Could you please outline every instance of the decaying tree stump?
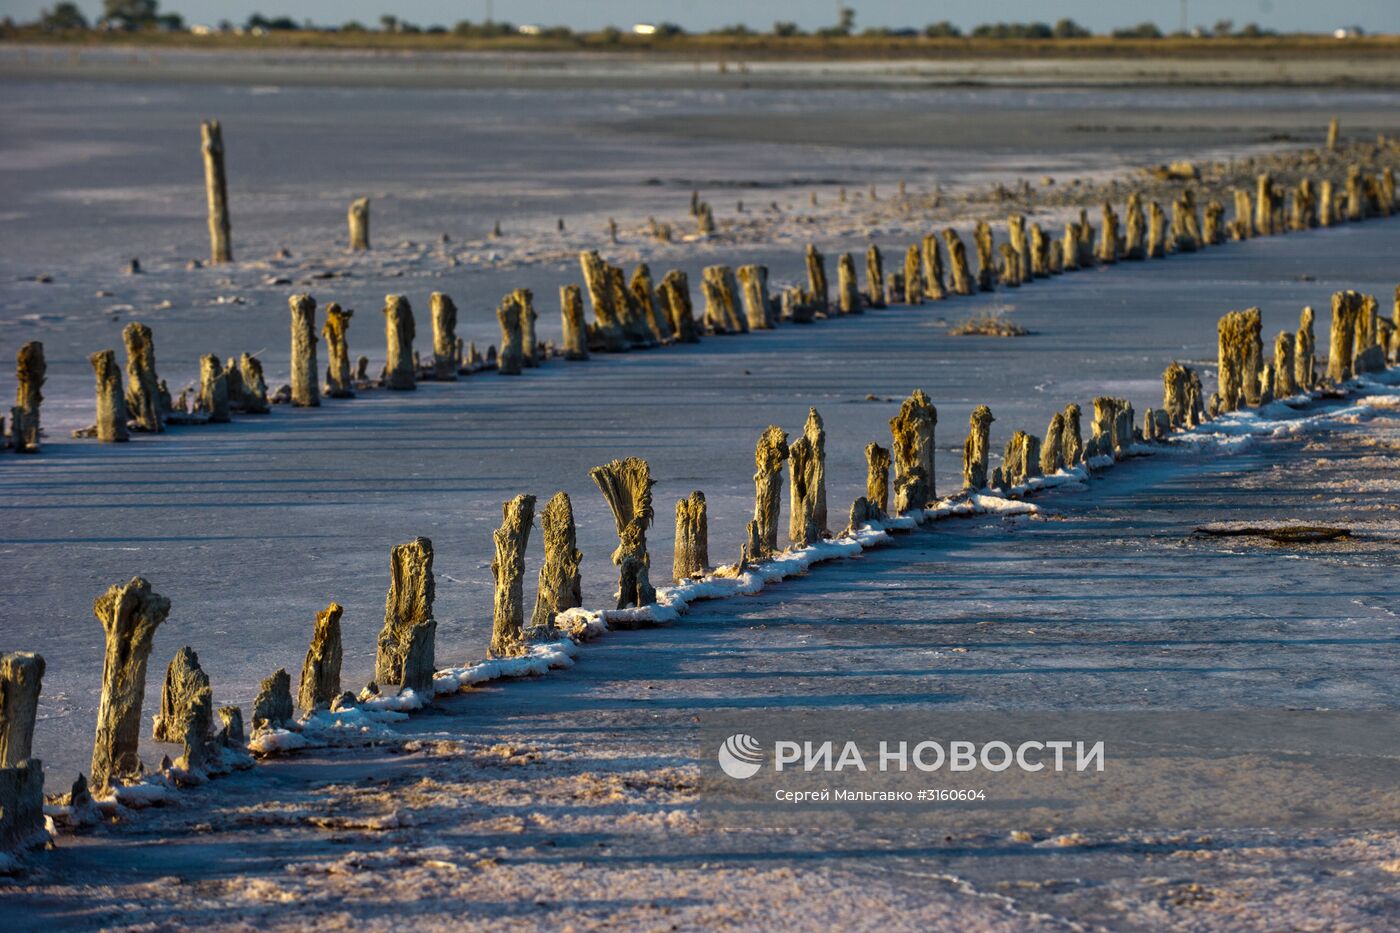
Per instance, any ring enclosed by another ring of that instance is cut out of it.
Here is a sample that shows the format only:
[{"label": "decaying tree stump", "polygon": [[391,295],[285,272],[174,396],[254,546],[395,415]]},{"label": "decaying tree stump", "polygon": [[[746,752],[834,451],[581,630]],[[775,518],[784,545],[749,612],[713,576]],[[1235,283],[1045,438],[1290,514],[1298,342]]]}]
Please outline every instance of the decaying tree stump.
[{"label": "decaying tree stump", "polygon": [[419,536],[410,542],[395,546],[391,553],[391,582],[386,601],[384,626],[378,636],[375,681],[380,684],[398,684],[431,697],[432,680],[435,669],[435,639],[436,621],[432,613],[435,594],[432,541]]},{"label": "decaying tree stump", "polygon": [[212,264],[232,262],[231,233],[221,127],[218,120],[201,122],[201,148],[204,163],[211,249],[210,260]]},{"label": "decaying tree stump", "polygon": [[242,353],[239,362],[240,379],[243,395],[243,412],[251,414],[268,414],[270,409],[266,383],[260,361],[250,354]]},{"label": "decaying tree stump", "polygon": [[[0,655],[0,768],[14,768],[32,757],[32,743],[42,682],[46,666],[42,656],[25,651]],[[0,812],[0,819],[7,815]]]},{"label": "decaying tree stump", "polygon": [[828,314],[830,309],[829,290],[823,255],[813,244],[808,244],[805,253],[805,259],[808,283],[807,294],[807,301],[817,313]]},{"label": "decaying tree stump", "polygon": [[886,307],[882,254],[876,244],[871,244],[866,250],[866,275],[867,287],[866,300],[871,308],[878,309]]},{"label": "decaying tree stump", "polygon": [[235,358],[229,357],[223,367],[223,374],[226,384],[230,411],[241,412],[245,410],[244,393],[241,373],[238,362]]},{"label": "decaying tree stump", "polygon": [[1299,183],[1294,194],[1290,219],[1290,228],[1294,230],[1302,230],[1317,227],[1317,196],[1312,180],[1304,177]]},{"label": "decaying tree stump", "polygon": [[945,228],[942,234],[949,254],[949,268],[951,280],[951,290],[956,294],[965,296],[973,294],[973,286],[965,248],[956,230],[952,228]]},{"label": "decaying tree stump", "polygon": [[[450,296],[441,292],[433,292],[430,297],[430,313],[433,341],[433,375],[436,380],[456,381],[461,364],[456,329],[458,312]],[[348,357],[346,367],[348,376]]]},{"label": "decaying tree stump", "polygon": [[989,406],[979,405],[971,413],[969,423],[969,434],[964,445],[963,468],[963,487],[969,490],[979,490],[987,486],[990,442],[990,426],[995,420]]},{"label": "decaying tree stump", "polygon": [[780,510],[783,463],[788,459],[789,451],[786,432],[771,424],[761,434],[755,449],[755,500],[754,517],[758,530],[758,549],[750,556],[757,559],[770,557],[777,549],[779,514]]},{"label": "decaying tree stump", "polygon": [[523,588],[526,552],[534,514],[535,496],[521,494],[503,504],[503,523],[493,534],[495,554],[491,567],[494,583],[493,628],[489,651],[492,657],[510,657],[522,655],[527,649],[523,633],[524,621],[524,605]]},{"label": "decaying tree stump", "polygon": [[1171,428],[1178,429],[1189,426],[1190,405],[1189,401],[1190,377],[1190,370],[1178,362],[1174,361],[1165,369],[1163,376],[1163,410],[1167,416]]},{"label": "decaying tree stump", "polygon": [[1166,254],[1166,219],[1159,203],[1154,200],[1148,204],[1147,236],[1146,255],[1149,258],[1164,258]]},{"label": "decaying tree stump", "polygon": [[902,404],[899,414],[890,421],[893,440],[895,512],[901,514],[924,507],[936,497],[934,477],[934,445],[937,411],[923,391],[917,389]]},{"label": "decaying tree stump", "polygon": [[251,724],[255,730],[284,728],[293,722],[295,714],[290,686],[290,676],[285,669],[280,668],[261,682],[259,691],[254,700],[251,717]]},{"label": "decaying tree stump", "polygon": [[540,347],[537,335],[536,323],[538,316],[533,306],[533,294],[530,289],[523,288],[513,291],[514,300],[520,309],[520,342],[522,362],[525,367],[530,368],[538,367],[540,363]]},{"label": "decaying tree stump", "polygon": [[700,330],[694,316],[687,276],[682,270],[671,270],[664,276],[658,291],[665,308],[665,312],[678,343],[698,343]]},{"label": "decaying tree stump", "polygon": [[1330,227],[1339,222],[1338,206],[1336,201],[1333,183],[1331,179],[1323,179],[1320,185],[1318,214],[1319,224],[1323,227]]},{"label": "decaying tree stump", "polygon": [[325,610],[317,613],[313,633],[300,675],[297,703],[300,709],[308,714],[329,706],[341,693],[342,642],[341,629],[342,605],[332,601]]},{"label": "decaying tree stump", "polygon": [[1366,206],[1362,179],[1359,165],[1352,164],[1348,167],[1345,194],[1346,205],[1345,210],[1346,220],[1353,222],[1365,219],[1366,213]]},{"label": "decaying tree stump", "polygon": [[709,570],[707,514],[707,506],[703,492],[695,490],[686,498],[677,500],[675,511],[675,535],[673,555],[673,579],[677,584],[690,579],[703,577]]},{"label": "decaying tree stump", "polygon": [[525,632],[526,642],[550,641],[558,636],[556,621],[558,615],[566,610],[582,606],[580,569],[583,556],[576,543],[576,528],[569,497],[562,491],[555,494],[546,504],[541,515],[541,524],[544,541],[544,559],[538,577],[537,597],[531,619]]},{"label": "decaying tree stump", "polygon": [[854,260],[852,253],[844,252],[838,259],[838,296],[839,310],[841,314],[856,314],[863,313]]},{"label": "decaying tree stump", "polygon": [[736,334],[748,332],[747,320],[739,311],[740,305],[738,284],[732,268],[726,265],[706,266],[703,271],[702,284],[706,300],[706,306],[704,322],[707,332],[717,334]]},{"label": "decaying tree stump", "polygon": [[891,456],[890,450],[872,442],[866,446],[865,451],[867,463],[866,500],[875,513],[877,518],[883,518],[889,511],[889,501]]},{"label": "decaying tree stump", "polygon": [[147,664],[155,631],[166,619],[170,610],[170,600],[153,592],[146,580],[136,577],[126,584],[114,585],[94,602],[94,613],[103,626],[105,637],[103,680],[91,768],[92,787],[100,793],[105,792],[113,780],[138,775],[142,769],[138,748]]},{"label": "decaying tree stump", "polygon": [[823,420],[815,408],[809,408],[809,413],[804,426],[804,435],[811,442],[815,457],[812,487],[815,493],[813,512],[813,517],[817,524],[818,534],[824,537],[829,534],[828,527],[827,494],[825,479],[825,434]]},{"label": "decaying tree stump", "polygon": [[996,266],[994,236],[991,226],[985,221],[979,221],[975,227],[974,238],[978,263],[977,276],[977,286],[980,291],[993,291],[996,274]]},{"label": "decaying tree stump", "polygon": [[922,279],[922,258],[919,245],[911,245],[906,252],[903,274],[904,303],[910,305],[921,305],[924,299],[925,289]]},{"label": "decaying tree stump", "polygon": [[1233,238],[1237,240],[1247,240],[1255,235],[1253,223],[1253,209],[1251,204],[1249,192],[1237,187],[1233,192],[1234,203],[1231,227]]},{"label": "decaying tree stump", "polygon": [[327,396],[333,398],[350,398],[355,396],[348,350],[348,326],[354,311],[344,310],[338,303],[332,302],[326,306],[326,320],[321,332],[328,348],[328,366],[324,391]]},{"label": "decaying tree stump", "polygon": [[739,267],[737,271],[747,323],[750,330],[772,329],[776,324],[772,301],[769,295],[768,282],[768,270],[766,266],[752,264]]},{"label": "decaying tree stump", "polygon": [[645,534],[653,519],[651,490],[654,485],[647,462],[639,458],[628,458],[590,469],[590,475],[604,496],[612,512],[619,537],[619,546],[612,555],[613,563],[619,567],[618,609],[647,605],[655,601],[655,591],[649,581],[649,564]]},{"label": "decaying tree stump", "polygon": [[568,284],[560,287],[560,299],[563,334],[564,356],[566,360],[586,360],[588,356],[587,328],[585,323],[581,291],[577,284]]},{"label": "decaying tree stump", "polygon": [[924,236],[921,241],[922,262],[921,277],[925,297],[931,300],[943,300],[947,295],[944,283],[944,268],[936,234],[930,233]]},{"label": "decaying tree stump", "polygon": [[1023,486],[1031,479],[1040,475],[1041,445],[1040,439],[1023,431],[1016,431],[1005,448],[1002,467],[1002,482],[1009,486]]},{"label": "decaying tree stump", "polygon": [[1077,237],[1077,257],[1078,267],[1089,268],[1095,264],[1095,243],[1096,231],[1089,222],[1087,216],[1087,210],[1080,208],[1078,221],[1075,226]]},{"label": "decaying tree stump", "polygon": [[502,375],[519,375],[523,372],[524,357],[522,345],[522,317],[524,309],[519,300],[517,292],[512,292],[504,297],[496,312],[501,334],[501,344],[497,356],[497,372]]},{"label": "decaying tree stump", "polygon": [[1275,398],[1286,398],[1297,393],[1296,368],[1294,360],[1295,336],[1284,330],[1277,335],[1274,346],[1273,373],[1273,381],[1272,392]]},{"label": "decaying tree stump", "polygon": [[596,335],[599,349],[605,352],[622,352],[628,350],[628,338],[622,327],[621,310],[615,307],[608,267],[596,251],[582,251],[580,255],[580,263],[594,312],[595,324],[592,330]]},{"label": "decaying tree stump", "polygon": [[1029,277],[1030,259],[1024,214],[1012,214],[1008,217],[1007,224],[1008,238],[1010,249],[1016,253],[1018,269],[1022,270],[1022,275],[1018,279],[1018,283]]},{"label": "decaying tree stump", "polygon": [[102,442],[124,442],[128,440],[127,410],[121,382],[121,374],[114,350],[101,350],[90,355],[89,360],[93,368],[96,380],[96,438]]},{"label": "decaying tree stump", "polygon": [[316,301],[310,295],[300,294],[289,297],[289,303],[291,315],[291,376],[292,404],[301,407],[319,407],[318,367],[316,347],[315,320]]},{"label": "decaying tree stump", "polygon": [[1334,116],[1329,122],[1326,143],[1326,147],[1328,151],[1336,151],[1339,140],[1339,120]]},{"label": "decaying tree stump", "polygon": [[370,210],[370,200],[366,196],[352,201],[347,213],[350,249],[354,251],[370,250],[369,228]]},{"label": "decaying tree stump", "polygon": [[1062,440],[1063,460],[1065,467],[1072,467],[1077,465],[1084,459],[1084,448],[1081,429],[1081,409],[1076,403],[1071,403],[1065,408]]},{"label": "decaying tree stump", "polygon": [[1230,312],[1221,318],[1218,325],[1219,349],[1218,368],[1220,411],[1235,411],[1241,404],[1256,405],[1260,403],[1260,377],[1262,370],[1262,321],[1260,309],[1252,308],[1244,311]]},{"label": "decaying tree stump", "polygon": [[223,366],[217,356],[210,354],[201,358],[201,379],[199,392],[196,401],[196,410],[207,414],[209,423],[226,423],[230,421],[230,402],[227,378]]},{"label": "decaying tree stump", "polygon": [[1184,189],[1180,196],[1172,202],[1171,217],[1171,241],[1178,252],[1193,252],[1200,248],[1202,238],[1192,189]]}]

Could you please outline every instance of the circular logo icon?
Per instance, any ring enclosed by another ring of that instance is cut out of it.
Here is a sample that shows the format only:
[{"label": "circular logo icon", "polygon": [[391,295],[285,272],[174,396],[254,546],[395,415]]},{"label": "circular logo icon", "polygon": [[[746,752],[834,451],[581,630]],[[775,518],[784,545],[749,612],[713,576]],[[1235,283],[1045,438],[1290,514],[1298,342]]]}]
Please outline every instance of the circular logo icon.
[{"label": "circular logo icon", "polygon": [[720,746],[717,757],[720,767],[727,776],[740,780],[752,777],[761,769],[763,758],[762,749],[758,741],[750,735],[743,733],[737,733],[727,738]]}]

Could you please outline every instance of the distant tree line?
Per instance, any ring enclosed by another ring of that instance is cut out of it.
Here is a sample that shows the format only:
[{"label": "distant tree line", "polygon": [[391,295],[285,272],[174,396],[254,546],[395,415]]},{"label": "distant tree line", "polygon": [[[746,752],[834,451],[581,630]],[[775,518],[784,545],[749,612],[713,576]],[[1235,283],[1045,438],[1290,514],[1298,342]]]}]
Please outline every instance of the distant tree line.
[{"label": "distant tree line", "polygon": [[[1040,40],[1082,39],[1096,34],[1067,17],[1056,22],[992,23],[978,25],[966,34],[947,19],[919,29],[871,27],[856,32],[856,13],[853,7],[841,6],[836,24],[807,33],[792,21],[775,21],[767,35],[742,23],[727,25],[697,35],[737,38],[766,36],[778,38],[791,38],[812,35],[823,38],[863,37],[905,37]],[[47,31],[73,31],[91,29],[132,31],[147,29],[182,31],[186,26],[180,13],[160,13],[158,0],[104,0],[102,18],[90,24],[76,3],[63,1],[41,12],[36,26]],[[484,39],[523,35],[562,40],[586,38],[607,43],[620,43],[627,32],[612,25],[590,33],[578,33],[565,26],[519,26],[506,22],[482,22],[460,21],[450,28],[440,25],[420,26],[386,13],[378,19],[377,31],[384,33],[445,35],[449,33],[459,38]],[[218,23],[218,31],[259,33],[297,30],[356,33],[373,31],[354,19],[336,27],[323,27],[285,15],[269,16],[254,12],[240,28],[227,20]],[[1198,27],[1187,34],[1196,38],[1230,37],[1253,38],[1277,34],[1252,22],[1236,30],[1232,20],[1220,20],[1211,27]],[[1108,36],[1119,39],[1157,39],[1165,35],[1154,23],[1148,22],[1112,30]],[[647,37],[669,38],[688,35],[680,25],[663,22],[629,30]]]}]

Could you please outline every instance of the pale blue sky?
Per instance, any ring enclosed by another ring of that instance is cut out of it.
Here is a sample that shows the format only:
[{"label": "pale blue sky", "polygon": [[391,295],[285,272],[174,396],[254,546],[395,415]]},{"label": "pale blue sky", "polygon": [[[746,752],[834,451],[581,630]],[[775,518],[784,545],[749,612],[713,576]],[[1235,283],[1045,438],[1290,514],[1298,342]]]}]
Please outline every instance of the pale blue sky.
[{"label": "pale blue sky", "polygon": [[[775,20],[791,20],[809,29],[835,22],[838,0],[539,0],[244,0],[162,0],[162,10],[182,13],[189,23],[215,23],[222,18],[241,23],[254,10],[270,16],[283,14],[321,24],[337,24],[353,18],[372,24],[385,12],[421,25],[449,25],[461,19],[485,20],[489,2],[494,4],[495,19],[516,23],[563,24],[584,29],[613,24],[624,28],[636,22],[673,21],[688,29],[701,30],[741,22],[755,29],[768,29]],[[996,2],[957,0],[847,0],[857,13],[857,26],[922,26],[945,18],[966,29],[983,22],[1041,20],[1049,23],[1065,15],[1099,32],[1152,19],[1166,32],[1180,26],[1180,0],[1003,0]],[[1400,33],[1400,0],[1187,0],[1189,25],[1208,25],[1220,19],[1233,19],[1238,26],[1251,21],[1279,31],[1328,31],[1339,26],[1360,25],[1369,32]],[[40,9],[53,5],[54,0],[0,0],[0,11],[21,21],[34,19]],[[100,13],[102,0],[77,0],[89,17]]]}]

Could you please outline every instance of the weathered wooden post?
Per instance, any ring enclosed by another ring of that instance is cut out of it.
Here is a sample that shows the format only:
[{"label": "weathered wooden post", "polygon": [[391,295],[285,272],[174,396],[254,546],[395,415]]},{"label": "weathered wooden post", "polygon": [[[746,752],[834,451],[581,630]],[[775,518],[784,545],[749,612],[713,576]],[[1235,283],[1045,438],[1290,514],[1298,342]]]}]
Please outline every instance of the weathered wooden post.
[{"label": "weathered wooden post", "polygon": [[270,405],[267,395],[267,387],[260,361],[250,354],[242,353],[239,362],[240,379],[243,390],[243,412],[251,414],[266,414],[270,412]]},{"label": "weathered wooden post", "polygon": [[1320,185],[1319,200],[1319,224],[1323,227],[1331,227],[1339,221],[1338,208],[1334,194],[1334,187],[1331,179],[1323,179]]},{"label": "weathered wooden post", "polygon": [[1203,241],[1204,245],[1219,245],[1225,241],[1224,219],[1224,206],[1217,200],[1212,199],[1206,206],[1204,212],[1204,218]]},{"label": "weathered wooden post", "polygon": [[666,313],[678,343],[697,343],[700,339],[700,328],[694,317],[687,276],[682,270],[670,270],[663,278],[658,290],[666,309]]},{"label": "weathered wooden post", "polygon": [[90,355],[89,361],[93,368],[96,380],[96,438],[102,442],[124,442],[129,440],[126,405],[121,382],[121,374],[114,350],[101,350]]},{"label": "weathered wooden post", "polygon": [[227,379],[222,363],[216,355],[208,354],[201,358],[201,378],[199,394],[197,400],[197,409],[207,414],[209,423],[228,423],[230,419],[230,403]]},{"label": "weathered wooden post", "polygon": [[703,492],[695,490],[686,498],[677,500],[675,510],[675,537],[673,555],[673,580],[678,583],[704,576],[709,571],[707,513],[707,506]]},{"label": "weathered wooden post", "polygon": [[413,342],[416,336],[415,319],[409,302],[404,295],[386,295],[384,309],[386,333],[386,388],[394,390],[416,390],[416,376],[413,363]]},{"label": "weathered wooden post", "polygon": [[540,346],[537,334],[536,323],[538,316],[533,306],[533,294],[530,289],[520,288],[513,292],[516,304],[520,307],[520,342],[523,365],[528,368],[537,368],[540,363]]},{"label": "weathered wooden post", "polygon": [[947,297],[944,281],[944,268],[938,244],[938,236],[934,233],[928,233],[921,240],[922,262],[921,279],[926,297],[931,300],[942,300]]},{"label": "weathered wooden post", "polygon": [[809,413],[804,426],[804,436],[809,440],[815,455],[811,476],[814,496],[812,515],[817,524],[818,535],[825,536],[829,534],[828,527],[827,494],[825,479],[825,436],[823,420],[814,407],[809,409]]},{"label": "weathered wooden post", "polygon": [[1334,116],[1329,122],[1326,143],[1326,147],[1328,151],[1334,151],[1337,149],[1339,140],[1339,120]]},{"label": "weathered wooden post", "polygon": [[1040,448],[1040,472],[1045,475],[1052,475],[1064,468],[1064,440],[1065,418],[1063,413],[1057,412],[1052,417],[1047,429],[1044,441]]},{"label": "weathered wooden post", "polygon": [[1273,387],[1274,398],[1287,398],[1297,393],[1299,389],[1296,382],[1296,368],[1294,360],[1295,338],[1290,332],[1282,331],[1277,335],[1274,346],[1273,372],[1274,376]]},{"label": "weathered wooden post", "polygon": [[610,279],[609,268],[596,251],[582,251],[580,255],[580,264],[593,308],[595,320],[595,331],[601,349],[605,352],[623,352],[630,348],[628,339],[623,329],[621,318],[622,311],[615,306]]},{"label": "weathered wooden post", "polygon": [[867,287],[866,300],[871,308],[878,309],[886,307],[882,255],[877,245],[871,243],[866,252],[866,271]]},{"label": "weathered wooden post", "polygon": [[789,458],[789,447],[786,433],[777,426],[771,424],[760,435],[755,451],[755,497],[754,520],[758,528],[758,551],[750,556],[759,559],[770,557],[777,549],[777,541],[782,481],[783,463]]},{"label": "weathered wooden post", "polygon": [[370,200],[366,196],[352,202],[347,213],[350,247],[351,251],[364,251],[370,249],[369,228]]},{"label": "weathered wooden post", "polygon": [[437,623],[433,614],[435,591],[432,542],[423,536],[396,546],[391,550],[391,582],[386,600],[384,625],[377,639],[375,677],[376,683],[398,685],[432,697],[432,681],[435,670],[435,633]]},{"label": "weathered wooden post", "polygon": [[1273,204],[1274,196],[1272,176],[1266,172],[1258,175],[1256,188],[1254,229],[1258,236],[1268,236],[1277,233],[1273,226]]},{"label": "weathered wooden post", "polygon": [[1245,240],[1251,238],[1255,235],[1252,206],[1249,192],[1241,188],[1233,189],[1234,207],[1233,228],[1236,232],[1236,239]]},{"label": "weathered wooden post", "polygon": [[535,496],[521,494],[502,505],[503,523],[493,534],[495,553],[491,568],[494,584],[493,628],[489,651],[492,657],[511,657],[523,654],[526,648],[523,632],[524,622],[524,608],[523,587],[526,552],[534,514]]},{"label": "weathered wooden post", "polygon": [[576,528],[569,497],[562,491],[555,494],[545,505],[541,517],[545,556],[539,574],[535,606],[525,633],[526,642],[534,642],[557,637],[556,618],[562,612],[582,605],[580,568],[583,556],[576,543]]},{"label": "weathered wooden post", "polygon": [[891,459],[890,450],[872,442],[865,447],[867,464],[866,499],[871,508],[882,518],[889,512],[889,487]]},{"label": "weathered wooden post", "polygon": [[829,313],[830,306],[828,282],[824,265],[824,257],[814,244],[807,244],[805,258],[808,283],[808,299],[814,310],[823,314]]},{"label": "weathered wooden post", "polygon": [[612,556],[613,563],[619,567],[618,609],[647,605],[655,601],[656,593],[649,581],[650,562],[645,534],[653,518],[651,491],[654,485],[647,462],[640,458],[628,458],[590,469],[590,476],[603,494],[613,515],[620,543]]},{"label": "weathered wooden post", "polygon": [[324,391],[328,398],[351,398],[355,395],[348,351],[348,326],[354,311],[342,309],[338,303],[332,302],[326,306],[326,319],[321,332],[328,348],[328,366]]},{"label": "weathered wooden post", "polygon": [[156,372],[155,354],[151,328],[138,322],[130,322],[123,330],[122,334],[127,356],[126,368],[127,382],[125,399],[129,415],[136,430],[155,433],[163,431],[165,411],[161,403],[160,382]]},{"label": "weathered wooden post", "polygon": [[898,415],[890,420],[893,441],[895,512],[901,514],[916,509],[922,509],[936,497],[934,477],[934,445],[937,411],[923,391],[917,389],[902,404]]},{"label": "weathered wooden post", "polygon": [[1355,376],[1354,361],[1358,327],[1364,306],[1363,296],[1356,291],[1335,292],[1332,298],[1332,317],[1329,352],[1328,379],[1334,383],[1341,383]]},{"label": "weathered wooden post", "polygon": [[666,317],[660,313],[657,306],[656,293],[649,267],[646,263],[639,263],[634,269],[628,283],[628,289],[635,304],[656,342],[663,343],[672,339],[673,335]]},{"label": "weathered wooden post", "polygon": [[560,287],[560,300],[563,335],[564,355],[566,360],[586,360],[588,356],[587,328],[585,323],[581,291],[577,284],[568,284]]},{"label": "weathered wooden post", "polygon": [[136,577],[126,584],[114,585],[94,603],[94,613],[104,629],[105,645],[103,680],[91,768],[92,787],[100,793],[106,792],[113,780],[139,774],[142,768],[138,752],[147,663],[155,631],[166,619],[170,610],[170,600],[153,592],[146,580]]},{"label": "weathered wooden post", "polygon": [[1081,208],[1075,228],[1078,240],[1076,245],[1078,254],[1077,259],[1079,267],[1090,268],[1095,264],[1095,243],[1096,231],[1088,221],[1087,210]]},{"label": "weathered wooden post", "polygon": [[1346,202],[1345,215],[1347,220],[1353,222],[1365,219],[1366,213],[1366,206],[1360,167],[1355,164],[1348,166],[1345,194]]},{"label": "weathered wooden post", "polygon": [[1123,256],[1124,260],[1141,260],[1146,258],[1146,220],[1139,191],[1132,191],[1129,196],[1126,209],[1126,224]]},{"label": "weathered wooden post", "polygon": [[1200,235],[1194,200],[1191,189],[1185,189],[1179,197],[1172,202],[1171,211],[1171,241],[1178,252],[1195,252],[1200,246]]},{"label": "weathered wooden post", "polygon": [[1001,262],[998,279],[1004,285],[1010,287],[1019,287],[1021,280],[1020,255],[1009,243],[1003,243],[998,246],[1001,257]]},{"label": "weathered wooden post", "polygon": [[963,468],[963,483],[964,489],[976,491],[987,486],[990,442],[990,426],[995,420],[989,407],[985,405],[979,405],[972,411],[969,421],[969,433],[964,445]]},{"label": "weathered wooden post", "polygon": [[1096,257],[1100,263],[1109,264],[1116,263],[1118,255],[1118,233],[1119,219],[1112,206],[1108,201],[1102,203],[1102,235],[1100,240]]},{"label": "weathered wooden post", "polygon": [[30,653],[0,654],[0,853],[36,846],[48,841],[44,808],[44,776],[42,762],[32,756],[32,739],[45,664],[41,656]]},{"label": "weathered wooden post", "polygon": [[316,302],[311,295],[299,294],[289,297],[291,321],[291,374],[292,404],[301,407],[319,407],[318,367],[316,346],[315,323]]},{"label": "weathered wooden post", "polygon": [[201,771],[207,763],[212,737],[212,694],[208,676],[201,668],[196,653],[186,645],[178,651],[168,667],[162,690],[160,709],[153,722],[153,737],[156,741],[183,744],[185,750],[176,766],[189,771]]},{"label": "weathered wooden post", "polygon": [[951,281],[951,290],[956,294],[965,296],[973,294],[972,280],[964,246],[956,230],[950,227],[944,229],[942,234],[948,250]]},{"label": "weathered wooden post", "polygon": [[858,314],[863,313],[860,294],[856,276],[856,270],[853,255],[848,252],[843,252],[838,259],[838,299],[840,314]]},{"label": "weathered wooden post", "polygon": [[795,440],[789,447],[790,475],[790,510],[789,535],[792,546],[800,548],[809,546],[820,538],[820,530],[815,517],[817,475],[820,469],[818,454],[810,439],[805,435]]},{"label": "weathered wooden post", "polygon": [[750,330],[772,329],[775,325],[772,302],[769,296],[768,283],[768,268],[763,265],[745,265],[738,268],[737,277],[740,284],[746,319]]},{"label": "weathered wooden post", "polygon": [[223,144],[219,120],[201,122],[201,148],[204,162],[208,211],[208,223],[211,241],[211,264],[232,262],[230,220],[228,205]]},{"label": "weathered wooden post", "polygon": [[1065,408],[1062,440],[1063,454],[1062,459],[1066,467],[1074,467],[1082,461],[1084,454],[1084,448],[1081,429],[1081,409],[1077,404],[1071,403]]},{"label": "weathered wooden post", "polygon": [[497,372],[502,375],[520,375],[523,370],[524,357],[522,347],[522,315],[523,309],[516,292],[511,292],[504,297],[496,312],[501,334],[501,343],[497,358]]},{"label": "weathered wooden post", "polygon": [[1072,221],[1067,223],[1060,241],[1060,249],[1062,260],[1063,271],[1076,271],[1080,268],[1079,257],[1079,236],[1077,224]]},{"label": "weathered wooden post", "polygon": [[1300,325],[1296,335],[1294,358],[1295,368],[1295,381],[1301,390],[1310,390],[1316,386],[1316,358],[1314,328],[1315,313],[1311,307],[1305,307],[1300,314]]},{"label": "weathered wooden post", "polygon": [[1262,327],[1262,310],[1256,307],[1242,311],[1240,338],[1243,344],[1240,349],[1244,395],[1247,404],[1255,406],[1261,403],[1261,378],[1263,362]]},{"label": "weathered wooden post", "polygon": [[922,305],[925,293],[925,289],[922,279],[922,259],[919,245],[911,245],[906,252],[903,275],[905,305]]},{"label": "weathered wooden post", "polygon": [[299,708],[308,714],[329,706],[341,693],[342,640],[341,629],[342,605],[332,601],[325,610],[317,613],[311,641],[301,670],[297,700]]},{"label": "weathered wooden post", "polygon": [[458,357],[456,329],[457,321],[457,310],[450,296],[441,292],[433,292],[430,296],[430,312],[433,340],[433,375],[436,380],[453,381],[457,380],[460,361]]},{"label": "weathered wooden post", "polygon": [[284,728],[292,722],[295,714],[291,691],[290,676],[285,669],[279,668],[271,675],[263,680],[253,703],[251,714],[251,724],[255,730]]},{"label": "weathered wooden post", "polygon": [[31,341],[22,345],[17,354],[17,379],[16,404],[11,413],[11,444],[17,453],[37,453],[40,449],[40,408],[42,401],[42,389],[46,376],[46,365],[42,342]]},{"label": "weathered wooden post", "polygon": [[731,267],[724,265],[706,266],[703,271],[702,286],[706,299],[706,306],[704,322],[708,331],[715,334],[735,334],[748,332],[747,320],[739,311],[740,307],[737,280]]},{"label": "weathered wooden post", "polygon": [[1008,217],[1007,223],[1008,237],[1010,247],[1016,254],[1017,266],[1020,273],[1017,278],[1017,284],[1029,277],[1028,271],[1031,266],[1024,214],[1013,214]]},{"label": "weathered wooden post", "polygon": [[978,263],[977,278],[977,283],[979,291],[990,291],[994,289],[995,269],[996,262],[995,257],[994,235],[991,226],[984,220],[978,222],[975,228],[974,239]]}]

